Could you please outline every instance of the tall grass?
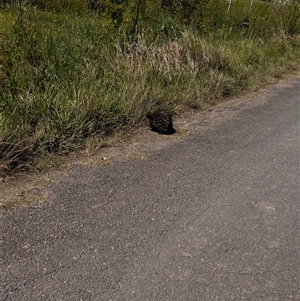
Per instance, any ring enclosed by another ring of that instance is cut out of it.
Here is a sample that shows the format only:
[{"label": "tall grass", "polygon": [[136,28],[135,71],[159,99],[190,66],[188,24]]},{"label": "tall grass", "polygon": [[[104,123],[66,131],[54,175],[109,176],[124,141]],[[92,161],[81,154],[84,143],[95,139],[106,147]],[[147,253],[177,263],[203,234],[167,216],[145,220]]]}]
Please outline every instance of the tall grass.
[{"label": "tall grass", "polygon": [[[22,8],[22,17],[17,7],[8,7],[0,12],[0,40],[2,53],[0,55],[0,164],[3,171],[26,167],[33,158],[57,152],[67,152],[86,147],[88,137],[105,137],[143,122],[145,113],[154,105],[159,104],[174,112],[179,112],[185,108],[205,108],[217,99],[234,94],[243,89],[253,89],[286,72],[297,69],[300,61],[300,25],[299,21],[300,9],[296,2],[288,6],[284,6],[255,2],[250,13],[248,3],[234,2],[229,14],[224,14],[228,8],[218,0],[213,0],[208,3],[206,14],[201,23],[192,18],[189,25],[182,24],[161,11],[157,15],[155,21],[142,20],[134,38],[129,36],[126,27],[115,28],[113,24],[95,14],[89,13],[79,14],[70,9],[59,13],[54,10],[41,10],[28,6]],[[241,20],[247,20],[249,27],[239,27]],[[9,20],[7,27],[3,25],[3,19]]]}]

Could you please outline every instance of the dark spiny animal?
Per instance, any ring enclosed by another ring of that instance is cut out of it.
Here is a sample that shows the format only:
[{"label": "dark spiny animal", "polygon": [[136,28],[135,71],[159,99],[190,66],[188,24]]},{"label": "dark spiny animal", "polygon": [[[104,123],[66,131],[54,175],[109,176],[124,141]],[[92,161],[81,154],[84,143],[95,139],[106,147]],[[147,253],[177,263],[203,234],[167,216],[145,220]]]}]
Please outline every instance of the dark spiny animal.
[{"label": "dark spiny animal", "polygon": [[173,128],[173,124],[172,117],[170,113],[164,110],[157,108],[154,109],[150,110],[146,115],[150,122],[150,126],[152,130],[152,131],[159,132],[157,133],[168,135],[173,134],[177,131]]}]

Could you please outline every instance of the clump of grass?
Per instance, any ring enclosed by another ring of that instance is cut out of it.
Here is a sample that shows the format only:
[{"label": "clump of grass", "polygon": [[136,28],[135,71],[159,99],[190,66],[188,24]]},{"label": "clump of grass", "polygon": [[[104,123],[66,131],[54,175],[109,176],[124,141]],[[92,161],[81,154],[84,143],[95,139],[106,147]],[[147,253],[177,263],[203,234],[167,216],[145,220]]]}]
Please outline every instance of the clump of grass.
[{"label": "clump of grass", "polygon": [[[279,77],[285,72],[297,69],[300,61],[300,24],[296,17],[300,11],[299,5],[293,4],[287,7],[264,4],[264,11],[259,11],[255,6],[260,7],[256,2],[249,16],[249,28],[240,29],[237,22],[246,16],[245,7],[237,8],[232,7],[229,14],[224,16],[223,6],[215,10],[215,0],[208,3],[214,10],[210,15],[204,15],[203,23],[193,25],[193,19],[188,27],[177,22],[175,31],[170,30],[175,23],[166,17],[166,22],[159,17],[155,24],[147,23],[144,19],[144,30],[135,31],[134,39],[118,28],[111,34],[111,24],[92,14],[78,14],[71,11],[57,12],[27,7],[22,13],[21,20],[18,11],[4,10],[4,14],[13,20],[7,28],[1,26],[3,18],[0,13],[0,40],[2,52],[0,58],[0,165],[3,170],[12,170],[18,168],[27,168],[34,157],[42,157],[58,152],[66,153],[89,146],[91,139],[100,141],[106,137],[142,123],[144,115],[156,103],[174,112],[180,108],[205,108],[217,99],[234,94],[243,89],[255,89],[273,77]],[[213,21],[222,20],[221,25],[215,26]],[[268,32],[262,32],[261,27],[268,27]],[[158,27],[161,21],[166,27]],[[283,21],[288,18],[288,25]]]}]

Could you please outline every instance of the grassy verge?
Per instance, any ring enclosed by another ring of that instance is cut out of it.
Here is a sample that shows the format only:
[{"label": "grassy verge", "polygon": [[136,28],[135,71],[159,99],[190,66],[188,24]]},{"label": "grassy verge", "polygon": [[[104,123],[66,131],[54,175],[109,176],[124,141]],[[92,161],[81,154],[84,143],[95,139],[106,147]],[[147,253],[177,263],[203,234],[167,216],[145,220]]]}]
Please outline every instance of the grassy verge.
[{"label": "grassy verge", "polygon": [[48,157],[55,153],[64,153],[88,147],[91,138],[99,143],[109,136],[144,122],[145,113],[156,103],[176,113],[187,108],[204,109],[216,100],[246,89],[253,90],[275,78],[297,69],[300,64],[300,9],[299,4],[281,5],[255,1],[250,9],[249,1],[234,1],[228,12],[228,3],[220,0],[206,1],[205,10],[195,10],[188,21],[183,22],[179,14],[173,19],[168,11],[159,10],[153,20],[141,17],[132,37],[132,27],[125,19],[117,25],[111,14],[100,15],[88,11],[79,13],[75,10],[66,10],[40,9],[29,6],[6,6],[0,13],[0,170],[6,171],[29,167],[35,158]]}]

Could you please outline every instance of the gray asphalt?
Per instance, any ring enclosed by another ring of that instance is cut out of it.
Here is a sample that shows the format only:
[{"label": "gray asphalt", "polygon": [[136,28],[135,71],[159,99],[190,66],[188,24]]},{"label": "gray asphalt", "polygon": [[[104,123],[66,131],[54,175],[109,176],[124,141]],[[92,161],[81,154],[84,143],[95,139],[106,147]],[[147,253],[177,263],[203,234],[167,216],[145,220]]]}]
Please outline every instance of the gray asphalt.
[{"label": "gray asphalt", "polygon": [[[39,204],[2,211],[2,300],[61,300],[152,301],[265,300],[300,300],[299,283],[299,115],[300,79],[294,79],[283,85],[273,85],[261,92],[252,94],[241,103],[223,104],[208,112],[193,114],[193,120],[186,123],[190,134],[178,138],[161,136],[149,131],[144,147],[139,144],[137,153],[144,153],[140,157],[136,155],[115,157],[110,164],[79,165],[51,183],[49,199]],[[110,155],[106,148],[106,157]]]}]

